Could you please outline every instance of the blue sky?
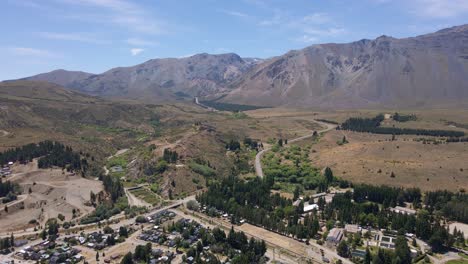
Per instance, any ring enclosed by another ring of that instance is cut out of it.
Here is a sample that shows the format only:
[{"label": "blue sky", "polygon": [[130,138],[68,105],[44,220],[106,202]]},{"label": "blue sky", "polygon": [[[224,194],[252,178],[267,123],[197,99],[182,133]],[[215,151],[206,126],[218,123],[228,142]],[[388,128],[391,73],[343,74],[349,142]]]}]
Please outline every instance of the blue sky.
[{"label": "blue sky", "polygon": [[266,58],[282,54],[292,49],[298,49],[314,44],[330,42],[349,42],[365,38],[371,39],[384,34],[396,37],[405,37],[432,32],[442,28],[468,23],[468,0],[276,0],[142,0],[138,1],[124,0],[3,0],[0,4],[1,34],[0,43],[0,80],[19,78],[56,69],[79,70],[95,73],[100,73],[113,67],[134,65],[153,58],[182,57],[204,52],[211,53],[221,53],[234,52],[242,56]]}]

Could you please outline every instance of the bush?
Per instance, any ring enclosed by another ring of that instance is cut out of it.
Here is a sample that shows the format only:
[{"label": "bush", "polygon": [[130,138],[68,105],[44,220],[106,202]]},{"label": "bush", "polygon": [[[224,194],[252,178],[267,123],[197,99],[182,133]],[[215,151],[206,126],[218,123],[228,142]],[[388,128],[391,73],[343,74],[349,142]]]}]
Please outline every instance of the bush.
[{"label": "bush", "polygon": [[206,165],[199,164],[194,162],[191,162],[189,165],[190,169],[196,173],[200,174],[206,177],[212,177],[216,174],[214,170]]},{"label": "bush", "polygon": [[187,208],[190,210],[194,211],[198,211],[200,207],[200,206],[198,202],[194,200],[191,200],[187,202]]},{"label": "bush", "polygon": [[140,216],[137,217],[135,221],[137,222],[135,223],[146,223],[147,221],[147,219],[145,217],[140,215]]}]

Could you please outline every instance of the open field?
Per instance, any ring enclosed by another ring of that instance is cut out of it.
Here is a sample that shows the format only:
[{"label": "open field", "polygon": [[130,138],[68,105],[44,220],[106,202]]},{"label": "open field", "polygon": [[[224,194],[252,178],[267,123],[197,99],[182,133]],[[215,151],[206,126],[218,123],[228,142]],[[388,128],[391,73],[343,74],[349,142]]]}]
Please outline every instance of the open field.
[{"label": "open field", "polygon": [[[323,137],[310,154],[311,161],[319,167],[331,167],[335,175],[354,182],[374,184],[384,184],[407,187],[418,187],[424,190],[446,189],[456,191],[468,187],[468,167],[466,163],[468,156],[468,144],[464,143],[440,144],[436,145],[413,141],[414,137],[406,136],[397,137],[397,141],[390,141],[391,135],[379,135],[341,131],[331,131]],[[339,146],[336,142],[344,137],[344,134],[350,143]],[[391,177],[392,171],[396,177]]]},{"label": "open field", "polygon": [[[78,175],[71,173],[63,172],[59,169],[37,169],[37,162],[32,162],[26,165],[17,165],[12,167],[13,173],[11,177],[12,181],[19,183],[23,190],[22,200],[22,205],[17,208],[11,205],[6,213],[3,209],[0,215],[0,230],[4,231],[24,229],[34,226],[28,222],[35,218],[41,226],[50,218],[55,218],[60,214],[65,215],[65,222],[72,219],[72,212],[75,208],[77,212],[77,217],[92,212],[94,208],[85,204],[90,198],[90,192],[99,193],[103,188],[101,182],[84,178]],[[18,203],[18,200],[11,203]]]},{"label": "open field", "polygon": [[[161,202],[161,199],[155,194],[149,190],[144,187],[141,188],[129,191],[132,195],[136,196],[136,197],[144,202],[144,203],[140,205],[146,206],[148,205],[153,206]],[[144,204],[145,202],[146,204],[146,205]]]}]

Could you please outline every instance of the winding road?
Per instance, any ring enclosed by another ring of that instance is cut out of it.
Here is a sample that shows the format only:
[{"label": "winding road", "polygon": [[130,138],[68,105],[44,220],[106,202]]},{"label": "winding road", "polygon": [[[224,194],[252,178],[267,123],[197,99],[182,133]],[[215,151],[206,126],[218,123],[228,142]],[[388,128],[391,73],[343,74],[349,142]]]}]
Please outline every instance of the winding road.
[{"label": "winding road", "polygon": [[[258,152],[255,158],[255,165],[256,175],[262,178],[264,177],[261,161],[262,156],[268,151],[271,150],[271,147],[268,147]],[[322,122],[323,121],[311,120],[316,123],[317,123],[326,127],[327,128],[317,131],[318,134],[324,133],[336,128],[337,126],[338,125]],[[312,132],[311,134],[300,137],[294,139],[288,140],[288,143],[292,143],[300,141],[305,139],[310,138],[314,135],[313,134]]]}]

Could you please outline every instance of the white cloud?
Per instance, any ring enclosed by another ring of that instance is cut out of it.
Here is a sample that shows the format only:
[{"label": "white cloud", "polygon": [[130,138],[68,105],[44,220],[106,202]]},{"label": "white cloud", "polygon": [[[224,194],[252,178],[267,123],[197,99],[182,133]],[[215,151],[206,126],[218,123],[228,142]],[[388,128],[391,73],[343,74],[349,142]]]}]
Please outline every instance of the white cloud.
[{"label": "white cloud", "polygon": [[25,47],[11,47],[7,49],[13,54],[19,56],[23,56],[42,57],[57,57],[58,55],[47,50],[33,48]]},{"label": "white cloud", "polygon": [[129,38],[125,40],[126,43],[131,45],[138,46],[153,46],[158,44],[158,42],[150,41],[144,39],[138,38]]},{"label": "white cloud", "polygon": [[131,50],[130,48],[130,52],[132,56],[134,56],[138,55],[144,51],[144,49],[140,48],[132,48]]},{"label": "white cloud", "polygon": [[91,35],[84,33],[65,33],[45,32],[39,32],[38,35],[44,38],[55,40],[73,41],[90,43],[101,44],[106,42],[92,37]]},{"label": "white cloud", "polygon": [[433,18],[447,18],[456,17],[464,14],[468,14],[468,0],[416,0],[414,4],[413,13],[422,16]]}]

